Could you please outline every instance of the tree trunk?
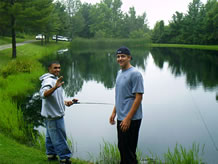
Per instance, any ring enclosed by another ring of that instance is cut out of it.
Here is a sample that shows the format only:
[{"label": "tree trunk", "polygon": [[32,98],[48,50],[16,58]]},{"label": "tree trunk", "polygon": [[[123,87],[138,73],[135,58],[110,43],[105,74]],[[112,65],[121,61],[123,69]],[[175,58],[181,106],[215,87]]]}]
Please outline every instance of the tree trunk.
[{"label": "tree trunk", "polygon": [[47,35],[43,35],[45,36],[45,46],[47,43]]},{"label": "tree trunk", "polygon": [[[15,24],[15,20],[16,22],[14,15],[11,15],[11,27],[12,41],[12,58],[16,58],[16,39]],[[14,1],[12,0],[11,0],[11,4],[14,5]]]}]

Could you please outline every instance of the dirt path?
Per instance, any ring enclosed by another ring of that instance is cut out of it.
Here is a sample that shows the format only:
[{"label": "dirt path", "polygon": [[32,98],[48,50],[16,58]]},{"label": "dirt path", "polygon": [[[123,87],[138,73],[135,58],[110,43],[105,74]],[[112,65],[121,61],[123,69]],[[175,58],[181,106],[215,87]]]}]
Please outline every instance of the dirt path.
[{"label": "dirt path", "polygon": [[[25,44],[39,41],[40,40],[27,40],[29,41],[25,41],[21,43],[17,43],[16,46],[21,46]],[[7,48],[12,48],[12,44],[6,44],[4,45],[0,45],[0,50],[9,49]]]}]

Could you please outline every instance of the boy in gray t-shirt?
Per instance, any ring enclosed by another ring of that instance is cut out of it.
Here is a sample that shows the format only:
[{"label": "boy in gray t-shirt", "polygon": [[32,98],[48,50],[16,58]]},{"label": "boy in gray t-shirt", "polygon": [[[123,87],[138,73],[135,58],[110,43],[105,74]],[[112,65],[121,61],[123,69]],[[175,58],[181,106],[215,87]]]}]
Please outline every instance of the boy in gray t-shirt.
[{"label": "boy in gray t-shirt", "polygon": [[118,147],[120,152],[121,160],[121,164],[137,164],[136,154],[136,150],[138,139],[138,135],[142,117],[142,107],[141,103],[144,91],[143,80],[141,73],[134,67],[130,63],[132,57],[128,48],[126,47],[122,47],[117,50],[117,61],[121,68],[121,69],[118,73],[116,80],[115,95],[115,105],[112,114],[110,118],[110,123],[115,125],[115,117],[117,114],[117,121],[118,143]]}]

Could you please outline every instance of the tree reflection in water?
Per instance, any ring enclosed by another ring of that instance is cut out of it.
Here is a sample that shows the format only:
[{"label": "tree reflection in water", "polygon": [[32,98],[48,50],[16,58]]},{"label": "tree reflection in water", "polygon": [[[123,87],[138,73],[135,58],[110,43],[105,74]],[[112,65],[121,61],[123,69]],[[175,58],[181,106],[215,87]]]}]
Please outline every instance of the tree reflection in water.
[{"label": "tree reflection in water", "polygon": [[152,48],[151,53],[155,63],[159,68],[163,68],[163,66],[164,62],[168,63],[168,66],[171,71],[171,72],[175,77],[183,75],[187,76],[186,77],[186,84],[191,88],[189,89],[194,89],[201,85],[203,86],[205,90],[216,91],[217,91],[218,85],[218,58],[217,51],[194,50],[191,49],[167,48]]},{"label": "tree reflection in water", "polygon": [[[101,50],[102,49],[94,50],[83,50],[77,51],[70,49],[67,51],[60,51],[55,55],[49,56],[41,60],[41,62],[47,70],[48,63],[52,60],[58,60],[61,65],[61,74],[64,78],[64,82],[65,82],[63,86],[66,96],[70,97],[74,97],[77,93],[81,91],[84,82],[93,81],[103,84],[105,88],[113,88],[115,84],[116,75],[118,70],[119,70],[119,66],[116,61],[115,49]],[[168,66],[172,74],[176,77],[183,75],[187,76],[186,77],[186,84],[191,88],[189,89],[194,89],[201,85],[203,86],[205,90],[216,91],[216,101],[218,98],[217,92],[218,82],[218,57],[217,52],[212,51],[194,50],[187,49],[165,48],[152,48],[150,51],[155,63],[158,67],[162,69],[164,65],[164,63],[168,63]],[[27,98],[26,102],[22,103],[21,102],[24,113],[25,120],[34,124],[35,127],[41,126],[44,124],[43,119],[40,115],[41,105],[41,101],[38,94],[34,94],[34,96]],[[133,56],[132,65],[140,68],[144,70],[146,69],[146,61],[149,55],[149,50],[137,48],[138,49],[131,49],[132,55]]]}]

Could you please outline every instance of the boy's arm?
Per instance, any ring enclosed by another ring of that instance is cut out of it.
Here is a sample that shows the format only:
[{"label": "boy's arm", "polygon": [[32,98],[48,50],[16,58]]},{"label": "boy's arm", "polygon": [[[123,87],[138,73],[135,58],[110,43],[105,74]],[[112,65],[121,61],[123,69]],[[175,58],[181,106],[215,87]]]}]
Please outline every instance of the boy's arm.
[{"label": "boy's arm", "polygon": [[121,126],[121,130],[123,131],[127,131],[130,125],[132,117],[133,117],[137,110],[142,100],[143,94],[141,93],[136,93],[135,98],[135,99],[131,108],[127,115],[121,123],[120,126]]}]

